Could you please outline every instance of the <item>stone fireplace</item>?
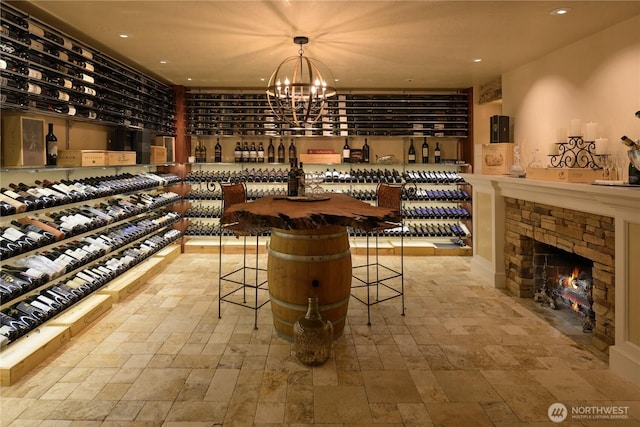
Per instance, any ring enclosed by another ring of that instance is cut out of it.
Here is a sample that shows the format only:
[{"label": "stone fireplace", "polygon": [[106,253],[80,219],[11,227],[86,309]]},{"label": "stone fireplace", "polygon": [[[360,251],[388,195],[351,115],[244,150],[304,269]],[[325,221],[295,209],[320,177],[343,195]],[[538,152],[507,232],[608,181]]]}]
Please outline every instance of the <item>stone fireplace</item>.
[{"label": "stone fireplace", "polygon": [[588,260],[592,278],[592,305],[595,317],[595,326],[590,341],[608,355],[610,369],[640,386],[640,234],[640,187],[626,188],[562,182],[551,182],[491,175],[463,174],[464,179],[473,186],[473,254],[470,270],[497,288],[504,288],[515,295],[530,299],[536,290],[535,255],[536,247],[543,244]]},{"label": "stone fireplace", "polygon": [[533,297],[534,293],[541,284],[535,277],[535,248],[541,243],[588,260],[592,263],[591,269],[593,309],[595,313],[595,325],[593,329],[594,344],[602,350],[615,343],[615,241],[614,218],[505,197],[505,233],[504,256],[506,279],[506,287],[514,294],[521,297]]}]

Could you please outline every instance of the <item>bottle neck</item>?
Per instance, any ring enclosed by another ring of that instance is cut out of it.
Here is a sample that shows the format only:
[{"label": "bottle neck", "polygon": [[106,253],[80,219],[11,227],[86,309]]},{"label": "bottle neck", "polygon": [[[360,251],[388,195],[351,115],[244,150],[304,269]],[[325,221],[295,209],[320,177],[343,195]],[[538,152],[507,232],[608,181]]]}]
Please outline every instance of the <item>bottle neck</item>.
[{"label": "bottle neck", "polygon": [[320,318],[319,301],[317,297],[309,297],[308,300],[308,307],[306,315],[307,318]]}]

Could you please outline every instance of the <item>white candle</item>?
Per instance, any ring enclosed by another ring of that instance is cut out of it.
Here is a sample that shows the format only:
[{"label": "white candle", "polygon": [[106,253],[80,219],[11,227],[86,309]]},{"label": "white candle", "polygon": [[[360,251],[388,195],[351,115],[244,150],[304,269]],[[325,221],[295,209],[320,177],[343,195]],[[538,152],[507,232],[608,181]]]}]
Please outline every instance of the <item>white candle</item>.
[{"label": "white candle", "polygon": [[597,138],[599,139],[595,139],[595,143],[596,147],[595,146],[596,154],[598,155],[602,155],[609,154],[608,151],[608,139],[604,138]]},{"label": "white candle", "polygon": [[549,154],[552,155],[558,155],[559,153],[559,149],[558,144],[554,143],[551,143],[549,149]]},{"label": "white candle", "polygon": [[585,125],[585,140],[588,141],[595,141],[597,132],[597,123],[590,122]]},{"label": "white candle", "polygon": [[571,125],[570,132],[571,130],[570,136],[580,136],[582,135],[581,130],[581,120],[579,119],[572,119],[571,121]]},{"label": "white candle", "polygon": [[567,142],[567,128],[557,128],[556,133],[556,142]]}]

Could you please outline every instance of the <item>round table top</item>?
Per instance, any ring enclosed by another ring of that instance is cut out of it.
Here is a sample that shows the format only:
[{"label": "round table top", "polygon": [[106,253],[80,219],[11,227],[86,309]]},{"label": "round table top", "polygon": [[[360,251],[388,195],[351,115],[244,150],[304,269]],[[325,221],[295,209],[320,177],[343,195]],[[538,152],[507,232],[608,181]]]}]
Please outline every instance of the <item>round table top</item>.
[{"label": "round table top", "polygon": [[393,209],[374,206],[343,193],[323,193],[320,200],[274,196],[264,197],[251,202],[235,204],[225,209],[221,218],[221,222],[225,228],[240,232],[256,233],[273,228],[296,230],[314,229],[331,226],[346,226],[370,231],[376,229],[385,229],[397,227],[401,220],[401,214]]}]

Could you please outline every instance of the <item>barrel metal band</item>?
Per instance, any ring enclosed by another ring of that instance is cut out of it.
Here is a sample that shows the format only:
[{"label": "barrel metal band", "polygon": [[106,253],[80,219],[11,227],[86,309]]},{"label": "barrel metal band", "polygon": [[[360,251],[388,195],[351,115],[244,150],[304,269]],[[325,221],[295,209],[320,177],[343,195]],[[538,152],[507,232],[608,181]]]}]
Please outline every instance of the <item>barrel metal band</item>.
[{"label": "barrel metal band", "polygon": [[321,240],[332,239],[340,237],[346,236],[346,231],[342,231],[338,233],[326,234],[294,234],[284,233],[274,229],[272,229],[271,234],[287,239],[294,240]]},{"label": "barrel metal band", "polygon": [[[280,300],[272,295],[270,295],[271,302],[275,304],[284,308],[297,311],[306,312],[309,306],[305,305],[295,304]],[[322,304],[318,307],[321,312],[338,308],[348,303],[349,298],[350,300],[350,295],[340,300],[330,304]]]},{"label": "barrel metal band", "polygon": [[[283,319],[277,315],[273,314],[273,319],[282,324],[291,327],[295,326],[294,325],[294,323]],[[347,316],[343,316],[339,318],[334,320],[331,320],[331,323],[335,326],[336,325],[344,322]]]},{"label": "barrel metal band", "polygon": [[268,255],[279,259],[296,262],[323,262],[341,259],[346,257],[350,257],[351,253],[349,249],[340,253],[324,255],[296,255],[278,252],[268,247]]}]

